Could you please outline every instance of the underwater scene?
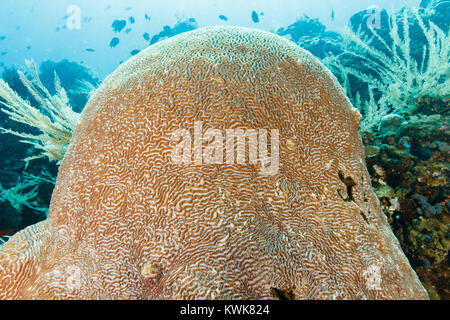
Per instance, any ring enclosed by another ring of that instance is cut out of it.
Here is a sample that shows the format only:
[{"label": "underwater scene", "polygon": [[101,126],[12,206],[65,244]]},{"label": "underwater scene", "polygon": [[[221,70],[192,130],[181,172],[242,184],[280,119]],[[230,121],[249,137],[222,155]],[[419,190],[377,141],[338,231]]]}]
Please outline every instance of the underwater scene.
[{"label": "underwater scene", "polygon": [[256,1],[190,0],[0,0],[0,154],[0,248],[0,300],[58,299],[293,300],[423,300],[449,300],[450,146],[450,0],[262,0]]}]

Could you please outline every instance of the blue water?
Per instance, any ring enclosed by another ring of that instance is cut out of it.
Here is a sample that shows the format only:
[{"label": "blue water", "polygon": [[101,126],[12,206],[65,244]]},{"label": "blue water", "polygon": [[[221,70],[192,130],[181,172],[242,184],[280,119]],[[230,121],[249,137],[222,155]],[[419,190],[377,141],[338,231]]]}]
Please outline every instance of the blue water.
[{"label": "blue water", "polygon": [[[57,61],[67,59],[89,66],[101,80],[116,69],[120,62],[129,59],[131,50],[142,49],[149,44],[142,36],[147,32],[150,37],[162,31],[165,25],[173,26],[180,19],[195,18],[199,27],[224,24],[258,28],[268,31],[273,31],[291,24],[304,14],[320,20],[329,30],[340,31],[347,25],[350,16],[373,5],[392,11],[398,10],[405,5],[419,6],[419,0],[300,0],[262,0],[254,1],[232,0],[115,0],[0,0],[0,38],[6,36],[5,40],[0,40],[0,66],[15,66],[20,68],[24,67],[24,59],[34,59],[38,65],[45,60]],[[64,29],[71,15],[67,13],[71,6],[78,8],[81,20],[79,29]],[[127,26],[119,33],[114,33],[111,25],[115,19],[127,19]],[[120,42],[116,47],[110,48],[110,43],[113,37],[118,37]],[[255,23],[252,19],[252,11],[258,12],[259,22]],[[228,21],[220,20],[220,15],[227,17]],[[129,17],[134,17],[135,24],[129,22]],[[124,33],[128,27],[132,29],[129,33]],[[150,21],[145,18],[145,13],[150,17]]]}]

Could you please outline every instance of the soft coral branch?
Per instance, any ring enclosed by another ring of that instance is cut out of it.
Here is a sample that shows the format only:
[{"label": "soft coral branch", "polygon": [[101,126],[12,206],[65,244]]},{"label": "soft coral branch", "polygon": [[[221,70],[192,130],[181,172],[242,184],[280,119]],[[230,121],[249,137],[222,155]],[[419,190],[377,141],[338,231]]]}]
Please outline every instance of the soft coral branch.
[{"label": "soft coral branch", "polygon": [[40,151],[40,154],[35,156],[26,158],[26,162],[36,159],[45,157],[60,162],[63,158],[73,132],[79,121],[80,115],[71,109],[65,90],[61,87],[59,77],[55,73],[55,84],[56,94],[52,95],[42,83],[39,77],[35,64],[30,61],[26,61],[28,67],[33,77],[33,81],[31,81],[19,70],[19,76],[24,85],[40,105],[39,109],[34,107],[27,101],[23,99],[4,81],[0,79],[0,97],[6,101],[0,103],[5,107],[1,110],[10,117],[11,120],[22,123],[39,130],[42,134],[38,135],[25,133],[4,128],[0,128],[1,132],[12,134],[23,138],[22,142],[31,144]]},{"label": "soft coral branch", "polygon": [[[391,113],[413,112],[415,108],[415,102],[422,97],[428,96],[437,97],[447,97],[450,93],[450,41],[447,34],[430,21],[427,27],[415,8],[405,8],[399,19],[402,25],[398,23],[396,17],[390,18],[389,33],[392,44],[388,44],[379,34],[369,27],[372,36],[364,37],[359,29],[356,33],[348,30],[345,35],[345,52],[338,56],[325,58],[324,62],[340,79],[355,104],[362,112],[364,116],[361,126],[362,129],[370,129],[378,123],[382,116]],[[415,20],[425,36],[426,42],[420,63],[411,55],[410,25],[408,20],[410,17]],[[355,96],[350,85],[349,74],[367,85],[369,99],[362,101]],[[343,63],[345,55],[363,61],[369,72],[364,73]],[[381,48],[374,45],[374,40],[378,40]],[[380,94],[379,100],[374,98],[375,94]]]}]

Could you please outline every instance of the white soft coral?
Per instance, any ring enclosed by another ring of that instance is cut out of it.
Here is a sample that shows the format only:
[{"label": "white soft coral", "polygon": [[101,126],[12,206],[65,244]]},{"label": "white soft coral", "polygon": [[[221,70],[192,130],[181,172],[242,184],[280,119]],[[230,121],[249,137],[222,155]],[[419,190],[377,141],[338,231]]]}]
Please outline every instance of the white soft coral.
[{"label": "white soft coral", "polygon": [[[348,75],[354,76],[368,86],[369,97],[368,101],[361,101],[358,93],[351,100],[362,112],[364,116],[361,125],[362,129],[369,129],[378,124],[380,119],[385,115],[391,112],[397,113],[410,112],[415,109],[415,103],[419,98],[427,96],[436,97],[447,97],[450,93],[450,41],[447,34],[430,21],[426,27],[416,8],[405,8],[400,19],[401,25],[394,16],[390,20],[390,37],[393,44],[389,44],[372,29],[370,29],[372,36],[368,39],[359,32],[348,31],[345,35],[345,45],[346,51],[341,56],[325,58],[324,62],[341,80],[349,96],[353,96]],[[423,49],[422,61],[418,61],[411,56],[410,24],[408,20],[411,17],[416,21],[423,33],[427,42]],[[375,74],[363,73],[349,66],[343,66],[340,58],[345,55],[356,58],[366,62],[365,66]],[[375,40],[382,45],[383,51],[373,45]],[[378,100],[374,98],[374,94],[382,94]]]},{"label": "white soft coral", "polygon": [[26,162],[36,159],[45,157],[60,162],[63,158],[73,132],[80,120],[80,114],[74,112],[70,106],[65,90],[61,87],[59,77],[55,73],[55,86],[56,94],[52,95],[42,83],[39,77],[36,66],[33,62],[26,60],[27,66],[33,77],[33,81],[31,81],[19,70],[20,79],[39,104],[39,109],[32,106],[29,102],[24,100],[4,81],[0,78],[0,96],[5,102],[0,101],[3,106],[2,111],[8,115],[10,119],[30,126],[39,130],[41,134],[37,135],[20,132],[4,128],[0,128],[2,132],[12,134],[23,138],[22,142],[31,144],[40,151],[39,155],[26,158]]}]

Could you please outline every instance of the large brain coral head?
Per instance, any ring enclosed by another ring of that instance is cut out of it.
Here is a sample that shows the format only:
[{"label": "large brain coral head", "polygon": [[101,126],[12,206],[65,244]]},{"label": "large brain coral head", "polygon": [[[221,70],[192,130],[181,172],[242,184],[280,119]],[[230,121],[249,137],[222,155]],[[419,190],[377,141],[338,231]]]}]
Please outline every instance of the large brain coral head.
[{"label": "large brain coral head", "polygon": [[[213,298],[382,299],[427,298],[426,293],[410,266],[379,207],[365,167],[363,148],[357,131],[360,115],[351,105],[333,76],[319,61],[290,41],[270,33],[237,27],[209,27],[180,35],[153,45],[128,61],[107,78],[88,103],[60,169],[47,220],[15,235],[0,251],[0,298],[49,298],[116,299]],[[274,167],[268,175],[263,169],[266,165]]]}]

